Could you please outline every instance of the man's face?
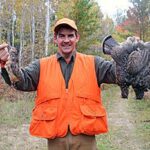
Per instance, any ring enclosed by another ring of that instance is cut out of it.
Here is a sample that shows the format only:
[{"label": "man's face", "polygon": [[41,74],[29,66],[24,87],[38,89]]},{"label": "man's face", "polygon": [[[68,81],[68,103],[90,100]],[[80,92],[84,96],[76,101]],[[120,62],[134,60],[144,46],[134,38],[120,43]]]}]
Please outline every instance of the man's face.
[{"label": "man's face", "polygon": [[59,52],[64,56],[68,56],[69,54],[73,54],[72,53],[76,48],[76,44],[79,40],[79,35],[75,33],[77,32],[71,28],[60,28],[60,29],[57,34],[57,35],[54,36],[54,41],[58,46]]}]

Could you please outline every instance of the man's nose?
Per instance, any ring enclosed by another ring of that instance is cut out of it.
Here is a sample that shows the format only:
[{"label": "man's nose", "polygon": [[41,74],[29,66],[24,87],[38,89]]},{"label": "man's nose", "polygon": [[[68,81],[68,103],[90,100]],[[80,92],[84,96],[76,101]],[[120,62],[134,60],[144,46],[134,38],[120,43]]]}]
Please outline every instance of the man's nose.
[{"label": "man's nose", "polygon": [[65,42],[69,42],[69,40],[70,40],[68,36],[65,36],[64,41]]}]

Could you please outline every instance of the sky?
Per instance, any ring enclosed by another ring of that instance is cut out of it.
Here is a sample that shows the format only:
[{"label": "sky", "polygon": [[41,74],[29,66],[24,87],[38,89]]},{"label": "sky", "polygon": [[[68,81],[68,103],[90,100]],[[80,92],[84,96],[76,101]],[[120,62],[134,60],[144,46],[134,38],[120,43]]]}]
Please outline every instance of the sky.
[{"label": "sky", "polygon": [[103,13],[103,14],[107,15],[106,14],[110,17],[113,17],[116,12],[117,12],[117,9],[124,10],[128,9],[129,6],[131,6],[131,2],[130,4],[128,0],[96,0],[100,6]]}]

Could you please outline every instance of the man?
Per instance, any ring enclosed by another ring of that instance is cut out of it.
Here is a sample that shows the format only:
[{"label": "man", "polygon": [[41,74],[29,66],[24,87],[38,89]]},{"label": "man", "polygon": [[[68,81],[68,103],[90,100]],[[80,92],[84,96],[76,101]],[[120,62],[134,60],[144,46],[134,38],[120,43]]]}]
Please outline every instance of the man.
[{"label": "man", "polygon": [[95,135],[107,132],[107,123],[106,112],[102,104],[100,87],[102,83],[116,83],[115,70],[115,65],[111,62],[103,59],[97,56],[90,56],[83,54],[77,52],[76,47],[80,37],[78,31],[78,29],[74,21],[67,18],[64,18],[57,21],[54,27],[54,41],[58,48],[57,54],[36,61],[23,69],[19,69],[18,65],[18,61],[15,57],[16,50],[7,51],[7,44],[0,45],[0,59],[3,63],[2,67],[4,67],[4,62],[6,62],[10,56],[11,62],[11,67],[12,71],[18,80],[12,83],[17,90],[26,91],[38,91],[35,100],[35,106],[33,110],[31,123],[30,126],[30,131],[31,135],[48,139],[48,150],[96,150],[96,144]]}]

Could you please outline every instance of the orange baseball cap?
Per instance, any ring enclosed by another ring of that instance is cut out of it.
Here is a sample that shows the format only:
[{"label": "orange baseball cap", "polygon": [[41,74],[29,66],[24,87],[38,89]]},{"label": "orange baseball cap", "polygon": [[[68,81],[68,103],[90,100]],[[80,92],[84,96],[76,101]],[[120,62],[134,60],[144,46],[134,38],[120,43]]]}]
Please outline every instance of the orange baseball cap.
[{"label": "orange baseball cap", "polygon": [[58,27],[58,26],[65,25],[65,24],[69,26],[75,30],[78,31],[75,21],[72,20],[67,18],[63,18],[59,20],[58,20],[55,25],[54,28],[54,33]]}]

